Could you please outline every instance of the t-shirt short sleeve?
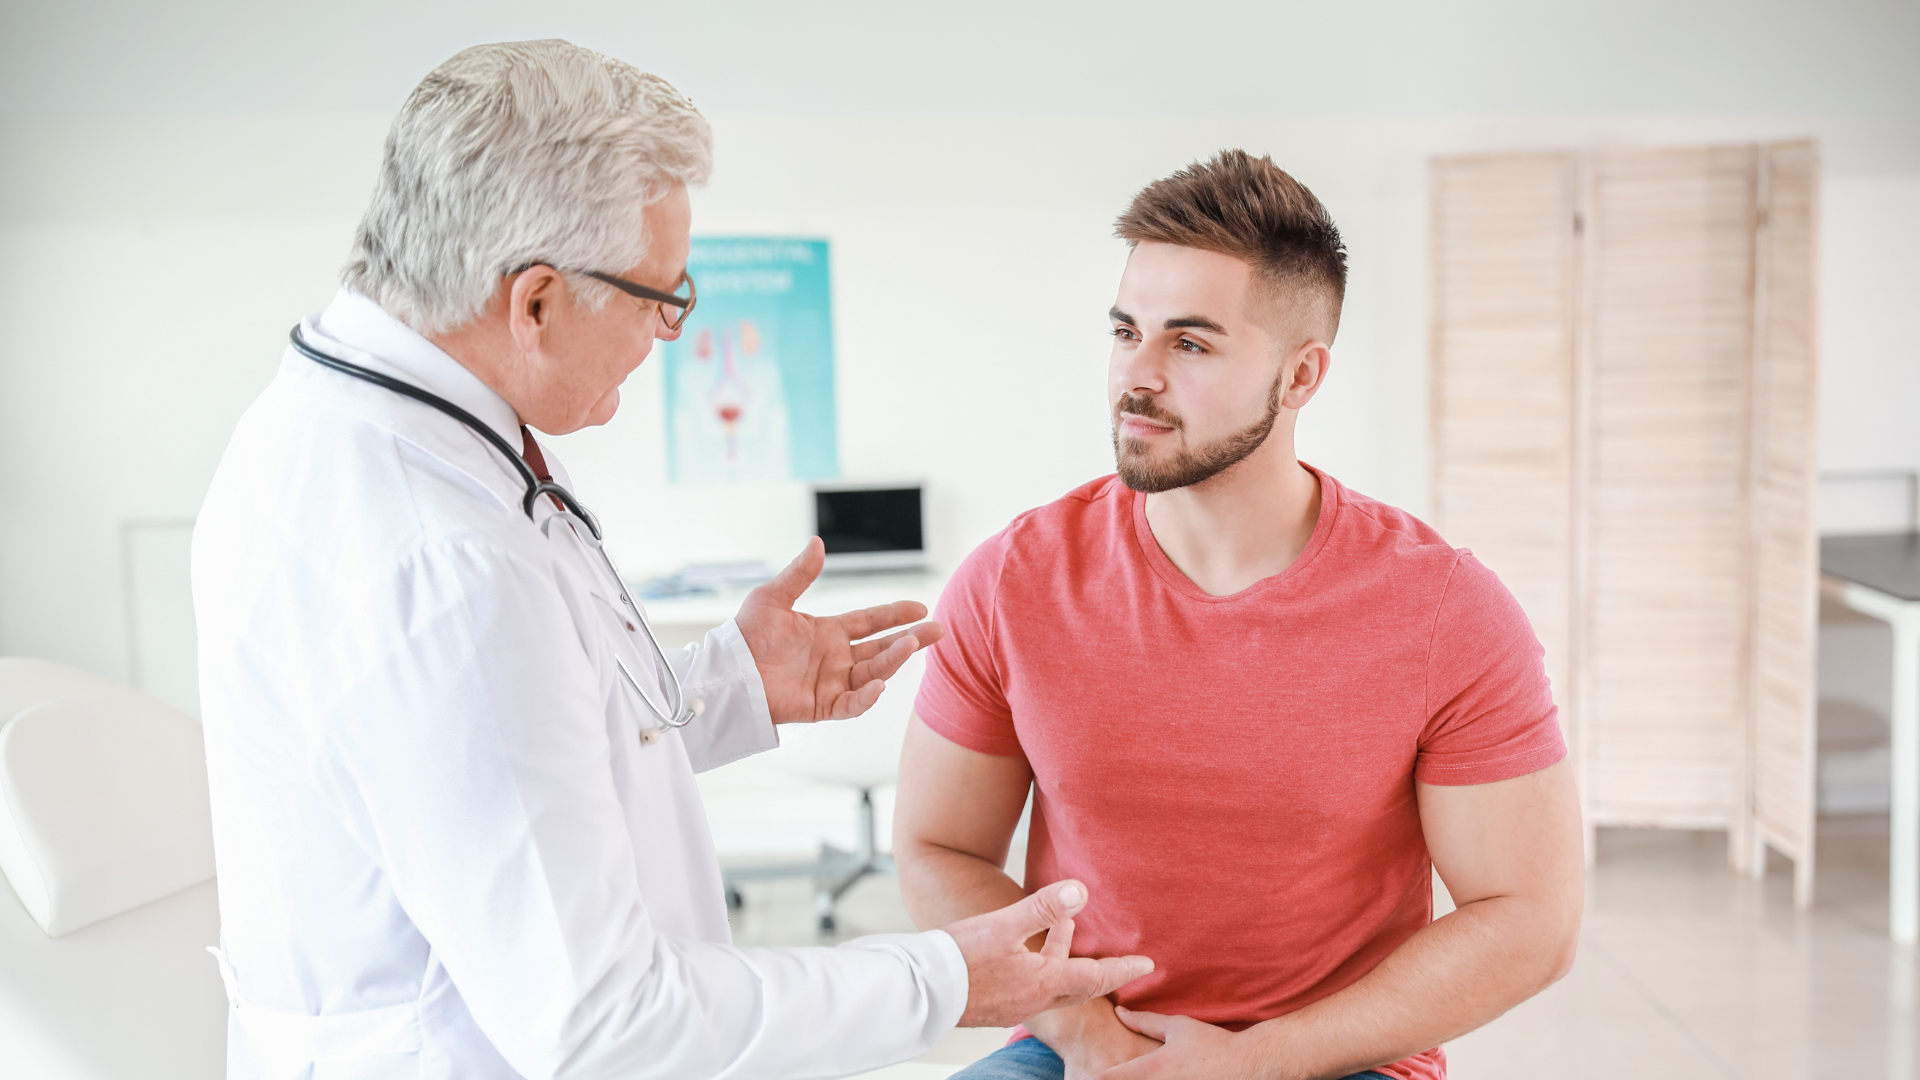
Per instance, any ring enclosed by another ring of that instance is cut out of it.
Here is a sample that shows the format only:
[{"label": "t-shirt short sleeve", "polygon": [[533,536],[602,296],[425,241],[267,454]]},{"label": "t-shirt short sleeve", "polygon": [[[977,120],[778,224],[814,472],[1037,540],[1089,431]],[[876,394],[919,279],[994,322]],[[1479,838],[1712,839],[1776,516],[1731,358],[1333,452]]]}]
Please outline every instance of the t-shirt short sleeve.
[{"label": "t-shirt short sleeve", "polygon": [[1544,651],[1521,607],[1496,576],[1468,552],[1459,554],[1436,615],[1429,651],[1425,700],[1428,720],[1420,738],[1414,774],[1418,782],[1454,786],[1490,783],[1538,771],[1566,757],[1567,750],[1544,665]]},{"label": "t-shirt short sleeve", "polygon": [[996,631],[996,600],[1005,558],[1007,535],[1005,531],[982,544],[963,562],[944,589],[935,617],[946,626],[946,635],[931,648],[915,705],[916,714],[935,732],[958,745],[983,753],[1010,757],[1023,755],[1004,688]]}]

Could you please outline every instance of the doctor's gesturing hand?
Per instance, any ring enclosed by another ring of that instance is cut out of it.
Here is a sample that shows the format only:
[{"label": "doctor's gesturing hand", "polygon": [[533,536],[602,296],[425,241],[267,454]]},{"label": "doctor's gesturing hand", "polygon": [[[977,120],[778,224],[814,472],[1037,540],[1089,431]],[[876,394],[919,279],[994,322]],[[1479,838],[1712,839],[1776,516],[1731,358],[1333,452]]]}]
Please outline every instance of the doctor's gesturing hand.
[{"label": "doctor's gesturing hand", "polygon": [[788,566],[748,595],[735,620],[762,679],[771,716],[775,724],[844,719],[860,715],[877,703],[886,681],[919,649],[936,643],[946,632],[939,623],[929,621],[878,639],[873,636],[925,617],[925,605],[905,600],[830,617],[817,617],[793,611],[793,605],[819,574],[824,563],[824,543],[816,536]]}]

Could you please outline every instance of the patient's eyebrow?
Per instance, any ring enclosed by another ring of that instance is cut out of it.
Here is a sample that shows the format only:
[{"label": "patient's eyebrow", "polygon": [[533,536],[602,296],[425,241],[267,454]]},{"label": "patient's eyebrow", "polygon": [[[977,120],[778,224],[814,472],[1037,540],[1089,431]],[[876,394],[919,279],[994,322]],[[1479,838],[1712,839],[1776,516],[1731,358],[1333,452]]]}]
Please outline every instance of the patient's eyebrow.
[{"label": "patient's eyebrow", "polygon": [[1167,330],[1186,328],[1193,328],[1205,330],[1216,334],[1227,335],[1227,331],[1216,322],[1203,316],[1193,315],[1166,320],[1164,325]]},{"label": "patient's eyebrow", "polygon": [[[1195,315],[1167,319],[1164,324],[1164,328],[1170,330],[1186,328],[1195,328],[1222,335],[1228,334],[1224,327],[1207,317]],[[1109,310],[1109,318],[1114,321],[1137,328],[1137,323],[1134,317],[1115,306]]]}]

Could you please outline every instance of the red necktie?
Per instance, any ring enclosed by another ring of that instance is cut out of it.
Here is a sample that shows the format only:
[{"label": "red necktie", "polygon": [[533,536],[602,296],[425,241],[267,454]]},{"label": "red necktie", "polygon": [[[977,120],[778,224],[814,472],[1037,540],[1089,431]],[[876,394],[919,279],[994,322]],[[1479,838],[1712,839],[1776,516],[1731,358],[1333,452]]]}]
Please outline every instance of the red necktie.
[{"label": "red necktie", "polygon": [[[537,479],[543,483],[552,482],[552,477],[539,446],[526,426],[522,424],[521,429],[523,440],[523,458],[532,470]],[[565,510],[565,506],[557,496],[550,493],[549,497],[558,509]]]}]

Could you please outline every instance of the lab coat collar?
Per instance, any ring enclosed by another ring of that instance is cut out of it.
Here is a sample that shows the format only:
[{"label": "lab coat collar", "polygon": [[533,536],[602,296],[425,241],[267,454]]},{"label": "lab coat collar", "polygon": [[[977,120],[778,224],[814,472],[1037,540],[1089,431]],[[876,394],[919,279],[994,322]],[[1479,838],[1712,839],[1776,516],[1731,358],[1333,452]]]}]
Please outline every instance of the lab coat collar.
[{"label": "lab coat collar", "polygon": [[515,448],[521,444],[520,421],[514,408],[465,366],[366,296],[342,287],[324,312],[308,321],[303,330],[307,336],[328,339],[365,356],[369,366],[442,397],[479,418]]}]

